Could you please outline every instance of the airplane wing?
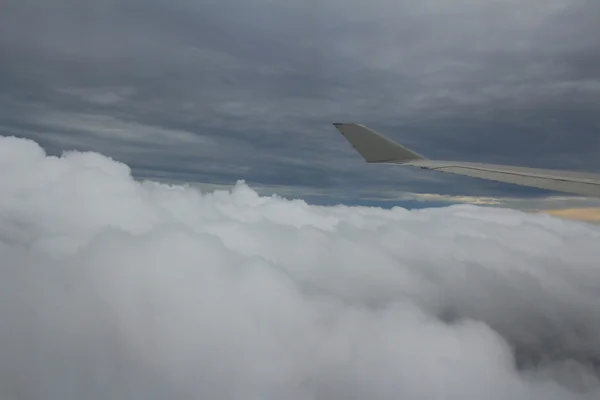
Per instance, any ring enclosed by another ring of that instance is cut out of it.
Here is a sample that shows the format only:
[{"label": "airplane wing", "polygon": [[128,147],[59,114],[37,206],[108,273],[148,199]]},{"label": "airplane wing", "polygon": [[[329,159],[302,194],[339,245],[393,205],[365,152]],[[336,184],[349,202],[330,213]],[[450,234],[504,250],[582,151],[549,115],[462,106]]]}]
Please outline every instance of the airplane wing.
[{"label": "airplane wing", "polygon": [[466,176],[562,192],[588,196],[600,197],[600,174],[572,171],[565,171],[550,169],[542,169],[523,167],[454,161],[431,160],[372,130],[362,125],[353,123],[334,123],[334,125],[367,162],[372,163],[398,164]]}]

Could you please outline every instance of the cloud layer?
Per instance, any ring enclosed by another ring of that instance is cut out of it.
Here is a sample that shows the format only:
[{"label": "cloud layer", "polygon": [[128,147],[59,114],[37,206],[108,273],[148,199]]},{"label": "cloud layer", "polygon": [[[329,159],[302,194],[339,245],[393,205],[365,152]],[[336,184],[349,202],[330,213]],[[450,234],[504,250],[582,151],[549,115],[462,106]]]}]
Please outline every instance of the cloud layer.
[{"label": "cloud layer", "polygon": [[0,137],[0,396],[5,399],[202,398],[241,399],[450,399],[596,399],[600,394],[600,310],[599,227],[542,215],[464,205],[416,211],[342,206],[308,206],[304,201],[260,196],[242,181],[230,190],[205,194],[192,187],[133,181],[129,167],[96,153],[72,153],[50,158],[34,141]]},{"label": "cloud layer", "polygon": [[450,2],[442,0],[309,1],[221,0],[217,1],[163,0],[89,0],[81,4],[68,0],[8,0],[0,30],[0,134],[33,138],[54,154],[73,148],[102,152],[130,165],[136,177],[231,184],[240,177],[253,184],[347,191],[377,192],[393,186],[400,192],[438,193],[481,196],[531,196],[547,192],[455,177],[441,177],[404,169],[366,168],[330,124],[342,119],[364,123],[412,147],[429,157],[599,172],[600,88],[600,3],[595,0],[463,0]]}]

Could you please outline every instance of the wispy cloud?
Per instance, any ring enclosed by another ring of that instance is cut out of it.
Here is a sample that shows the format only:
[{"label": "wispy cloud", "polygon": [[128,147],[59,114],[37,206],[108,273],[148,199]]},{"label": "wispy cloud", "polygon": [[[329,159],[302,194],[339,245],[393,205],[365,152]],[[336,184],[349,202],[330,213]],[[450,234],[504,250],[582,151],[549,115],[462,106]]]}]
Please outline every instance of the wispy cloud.
[{"label": "wispy cloud", "polygon": [[572,196],[550,196],[539,198],[497,197],[459,196],[432,194],[425,194],[415,193],[404,197],[412,197],[417,200],[425,203],[433,201],[442,203],[453,204],[468,204],[498,207],[506,207],[529,212],[537,212],[544,213],[564,218],[590,222],[600,222],[600,200],[595,198],[580,197]]},{"label": "wispy cloud", "polygon": [[567,209],[545,210],[541,211],[551,215],[565,218],[583,221],[589,222],[600,223],[600,206],[595,208],[577,208]]}]

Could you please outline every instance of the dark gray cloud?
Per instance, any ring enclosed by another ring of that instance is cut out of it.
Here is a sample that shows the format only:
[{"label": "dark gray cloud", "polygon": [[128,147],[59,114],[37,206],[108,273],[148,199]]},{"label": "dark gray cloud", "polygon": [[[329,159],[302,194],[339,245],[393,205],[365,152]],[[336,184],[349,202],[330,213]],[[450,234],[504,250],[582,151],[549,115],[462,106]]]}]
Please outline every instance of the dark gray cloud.
[{"label": "dark gray cloud", "polygon": [[299,2],[258,0],[190,1],[75,1],[8,1],[3,7],[3,22],[0,28],[0,134],[33,138],[54,154],[68,148],[99,151],[130,164],[137,176],[164,179],[232,183],[240,177],[258,185],[285,185],[323,189],[374,192],[394,187],[401,191],[480,195],[535,195],[543,192],[410,170],[365,165],[331,126],[332,121],[349,120],[366,123],[429,156],[557,168],[600,171],[600,35],[598,2],[578,0],[493,1],[400,1],[344,2],[337,0]]}]

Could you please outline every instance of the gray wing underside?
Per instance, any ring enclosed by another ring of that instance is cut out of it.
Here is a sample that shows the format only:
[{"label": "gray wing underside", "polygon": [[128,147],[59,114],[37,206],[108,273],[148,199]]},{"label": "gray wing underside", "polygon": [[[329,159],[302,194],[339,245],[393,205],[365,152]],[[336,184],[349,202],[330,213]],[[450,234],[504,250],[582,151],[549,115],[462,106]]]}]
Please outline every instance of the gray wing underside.
[{"label": "gray wing underside", "polygon": [[428,159],[413,151],[360,124],[350,123],[334,123],[334,125],[367,162],[376,163],[397,164],[431,170],[513,184],[588,196],[600,197],[600,174],[572,171],[566,171],[550,169],[543,169],[493,164],[434,160]]}]

